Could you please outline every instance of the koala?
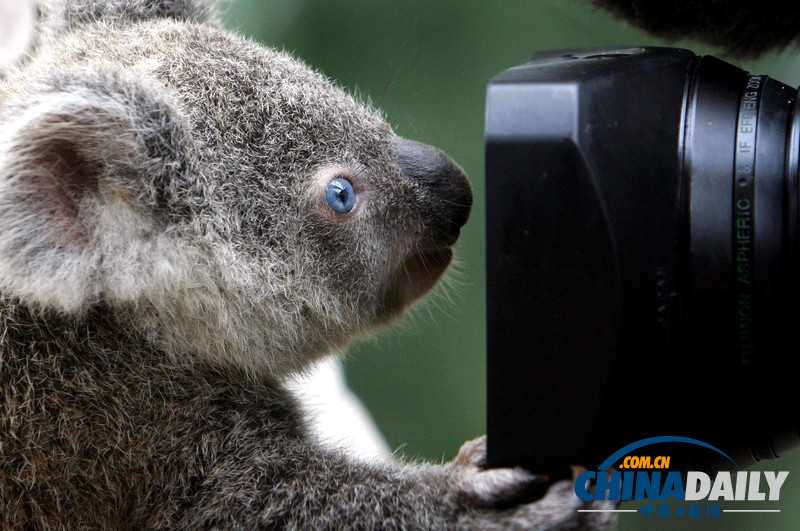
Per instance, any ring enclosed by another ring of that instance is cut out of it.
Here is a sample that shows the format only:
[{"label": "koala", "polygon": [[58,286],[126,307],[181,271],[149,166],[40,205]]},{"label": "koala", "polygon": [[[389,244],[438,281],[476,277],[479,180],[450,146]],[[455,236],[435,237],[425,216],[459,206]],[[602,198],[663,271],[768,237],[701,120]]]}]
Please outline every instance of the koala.
[{"label": "koala", "polygon": [[614,525],[613,518],[577,500],[570,481],[554,482],[538,500],[528,494],[544,479],[522,469],[486,469],[484,439],[466,443],[452,463],[363,462],[310,438],[306,418],[282,382],[362,333],[391,322],[432,288],[447,268],[473,199],[467,177],[451,159],[435,148],[398,137],[381,116],[287,53],[270,50],[222,28],[214,2],[198,0],[41,0],[29,54],[0,81],[0,521],[0,528],[68,529],[151,528],[318,529],[347,528],[602,528]]},{"label": "koala", "polygon": [[800,10],[781,0],[768,0],[755,3],[748,0],[679,0],[671,2],[656,2],[648,0],[589,0],[594,4],[607,9],[656,35],[672,39],[687,37],[702,40],[715,46],[722,46],[727,53],[735,56],[751,58],[759,56],[770,50],[780,50],[797,44],[800,25]]}]

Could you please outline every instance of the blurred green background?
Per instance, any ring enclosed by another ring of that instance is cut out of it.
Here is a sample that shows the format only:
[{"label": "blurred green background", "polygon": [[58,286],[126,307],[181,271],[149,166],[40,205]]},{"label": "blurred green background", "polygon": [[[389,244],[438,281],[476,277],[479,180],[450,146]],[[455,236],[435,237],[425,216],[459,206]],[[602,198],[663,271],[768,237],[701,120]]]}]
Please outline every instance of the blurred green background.
[{"label": "blurred green background", "polygon": [[[348,353],[347,371],[350,384],[368,406],[391,447],[407,457],[438,461],[452,459],[462,442],[483,433],[485,428],[485,306],[483,137],[485,84],[495,73],[525,61],[532,52],[540,49],[620,44],[679,45],[725,57],[722,51],[688,42],[665,43],[578,0],[340,0],[294,1],[236,0],[227,9],[228,26],[266,44],[292,52],[352,92],[380,107],[400,135],[439,146],[459,162],[471,177],[477,202],[458,248],[459,263],[449,289],[438,291],[397,328],[354,346]],[[654,513],[649,523],[643,514],[622,514],[620,529],[640,529],[713,526],[725,529],[800,529],[800,451],[761,468],[793,471],[782,488],[781,502],[768,505],[782,510],[780,514],[723,514],[720,519],[694,522],[685,518],[658,521]],[[795,86],[800,85],[800,55],[786,52],[757,62],[731,61],[752,72],[763,73]]]}]

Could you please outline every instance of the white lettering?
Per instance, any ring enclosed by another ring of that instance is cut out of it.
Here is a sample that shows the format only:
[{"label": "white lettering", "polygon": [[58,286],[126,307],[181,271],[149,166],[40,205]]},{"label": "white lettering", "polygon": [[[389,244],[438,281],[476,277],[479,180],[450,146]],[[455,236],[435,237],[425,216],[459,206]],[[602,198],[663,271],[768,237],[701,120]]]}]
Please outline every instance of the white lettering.
[{"label": "white lettering", "polygon": [[765,471],[764,474],[766,480],[769,487],[769,501],[779,501],[780,491],[782,485],[788,476],[789,472],[787,471],[782,471],[777,473],[770,471]]},{"label": "white lettering", "polygon": [[708,475],[702,472],[692,471],[687,472],[687,477],[685,489],[685,500],[687,501],[700,500],[705,498],[708,494],[711,487],[711,481]]},{"label": "white lettering", "polygon": [[741,471],[737,473],[736,486],[735,501],[742,501],[746,500],[746,494],[747,480],[748,472]]},{"label": "white lettering", "polygon": [[748,501],[763,501],[765,498],[765,494],[759,491],[760,476],[760,472],[750,472],[750,479],[748,489]]},{"label": "white lettering", "polygon": [[734,492],[730,472],[723,471],[718,473],[712,486],[708,498],[710,501],[719,500],[720,496],[724,500],[734,500]]}]

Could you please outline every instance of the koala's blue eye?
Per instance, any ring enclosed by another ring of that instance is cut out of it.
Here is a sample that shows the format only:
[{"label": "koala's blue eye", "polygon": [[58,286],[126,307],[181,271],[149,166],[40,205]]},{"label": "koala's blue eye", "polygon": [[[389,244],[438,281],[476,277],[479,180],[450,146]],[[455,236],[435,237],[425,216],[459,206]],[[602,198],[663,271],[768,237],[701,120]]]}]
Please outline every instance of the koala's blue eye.
[{"label": "koala's blue eye", "polygon": [[327,187],[325,195],[326,201],[330,208],[338,214],[345,214],[350,212],[354,206],[355,202],[355,191],[352,185],[347,179],[339,177],[330,181]]}]

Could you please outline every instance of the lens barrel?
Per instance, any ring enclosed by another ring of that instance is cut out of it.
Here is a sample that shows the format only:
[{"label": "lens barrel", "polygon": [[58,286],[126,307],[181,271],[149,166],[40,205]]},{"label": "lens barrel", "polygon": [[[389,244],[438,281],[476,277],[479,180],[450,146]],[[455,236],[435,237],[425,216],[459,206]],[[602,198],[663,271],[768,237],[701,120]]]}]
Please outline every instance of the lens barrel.
[{"label": "lens barrel", "polygon": [[[688,186],[689,250],[687,305],[689,344],[694,357],[685,363],[741,389],[743,395],[730,402],[733,407],[722,415],[726,425],[719,432],[737,444],[748,446],[753,461],[777,457],[797,444],[797,419],[792,406],[791,379],[787,379],[793,354],[798,348],[791,332],[797,313],[796,283],[800,273],[797,268],[797,91],[768,77],[748,74],[712,57],[700,57],[687,100],[683,176]],[[694,379],[692,391],[704,394],[704,382]]]},{"label": "lens barrel", "polygon": [[[781,455],[800,443],[791,360],[798,348],[791,331],[798,318],[800,272],[798,210],[798,168],[800,164],[800,124],[797,91],[766,76],[751,75],[714,57],[699,57],[686,50],[659,48],[602,48],[537,53],[530,62],[501,73],[490,82],[487,94],[486,161],[487,178],[488,456],[492,466],[518,465],[554,472],[572,464],[595,465],[620,448],[639,439],[668,435],[696,438],[723,450],[741,467]],[[731,466],[716,452],[679,445],[668,449],[683,470],[714,470]]]}]

